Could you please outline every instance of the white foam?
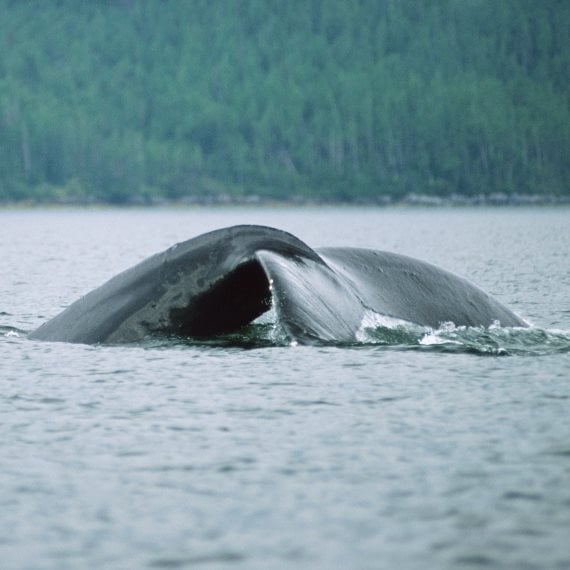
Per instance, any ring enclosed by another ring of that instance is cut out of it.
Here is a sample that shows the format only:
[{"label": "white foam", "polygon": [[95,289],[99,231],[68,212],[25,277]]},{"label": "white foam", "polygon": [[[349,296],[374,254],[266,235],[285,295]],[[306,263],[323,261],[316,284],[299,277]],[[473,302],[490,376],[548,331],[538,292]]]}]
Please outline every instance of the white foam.
[{"label": "white foam", "polygon": [[452,344],[461,345],[462,343],[458,341],[452,340],[441,336],[438,331],[432,330],[419,340],[419,344],[426,346],[448,344]]},{"label": "white foam", "polygon": [[355,336],[358,342],[366,342],[370,340],[368,331],[383,328],[393,330],[400,328],[407,328],[414,325],[411,323],[401,319],[391,317],[377,313],[371,310],[367,310],[364,315]]},{"label": "white foam", "polygon": [[438,329],[431,329],[419,340],[419,344],[426,346],[448,344],[453,344],[462,345],[460,341],[453,340],[443,335],[456,332],[459,330],[465,329],[465,327],[457,327],[453,322],[443,322]]}]

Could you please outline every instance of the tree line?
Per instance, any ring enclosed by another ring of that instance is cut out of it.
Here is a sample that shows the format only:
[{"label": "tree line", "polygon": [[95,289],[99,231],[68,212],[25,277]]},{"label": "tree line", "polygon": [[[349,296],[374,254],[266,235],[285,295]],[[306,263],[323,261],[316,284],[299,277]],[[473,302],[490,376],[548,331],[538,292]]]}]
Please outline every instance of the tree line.
[{"label": "tree line", "polygon": [[119,203],[137,200],[259,196],[270,199],[371,200],[417,193],[438,196],[504,193],[559,195],[570,193],[570,2],[560,0],[177,0],[0,0],[0,200],[93,200]]}]

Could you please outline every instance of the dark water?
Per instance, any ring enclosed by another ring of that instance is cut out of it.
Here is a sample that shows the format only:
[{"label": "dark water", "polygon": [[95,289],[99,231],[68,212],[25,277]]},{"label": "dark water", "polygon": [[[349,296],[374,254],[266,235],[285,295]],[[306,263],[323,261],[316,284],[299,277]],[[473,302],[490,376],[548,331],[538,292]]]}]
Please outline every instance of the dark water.
[{"label": "dark water", "polygon": [[[245,210],[0,212],[0,384],[0,566],[7,569],[148,568],[538,569],[570,567],[570,209],[527,210]],[[261,223],[289,230],[313,246],[348,245],[384,249],[419,257],[470,278],[533,324],[529,330],[443,328],[433,331],[385,321],[373,315],[363,324],[359,343],[348,346],[290,347],[270,318],[235,335],[196,344],[184,339],[154,339],[135,346],[82,346],[28,341],[25,334],[82,294],[123,269],[168,246],[208,230],[236,223]]]}]

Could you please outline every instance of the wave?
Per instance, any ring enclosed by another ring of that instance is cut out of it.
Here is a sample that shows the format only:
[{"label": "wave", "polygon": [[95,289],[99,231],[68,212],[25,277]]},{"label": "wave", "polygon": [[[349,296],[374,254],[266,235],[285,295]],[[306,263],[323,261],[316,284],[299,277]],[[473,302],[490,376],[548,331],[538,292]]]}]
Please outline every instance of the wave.
[{"label": "wave", "polygon": [[[517,327],[501,327],[498,323],[489,327],[457,326],[452,323],[444,323],[438,328],[426,327],[370,312],[365,315],[354,342],[321,341],[318,346],[345,348],[373,348],[441,353],[470,354],[485,356],[539,356],[570,353],[570,331],[547,329],[531,326],[527,328]],[[275,347],[296,347],[298,342],[290,339],[276,312],[272,310],[248,325],[235,332],[204,338],[195,338],[183,336],[157,337],[148,338],[140,345],[147,348],[200,347],[250,349],[261,349]]]},{"label": "wave", "polygon": [[21,329],[6,325],[2,325],[4,326],[0,326],[0,337],[10,338],[14,338],[25,337],[27,333]]},{"label": "wave", "polygon": [[[322,341],[314,344],[341,348],[372,347],[396,350],[449,353],[465,353],[486,356],[539,356],[570,353],[570,331],[535,327],[502,327],[498,324],[488,327],[457,326],[452,323],[445,323],[436,328],[422,326],[370,312],[365,315],[355,341]],[[190,347],[230,348],[243,349],[259,349],[275,347],[296,347],[298,342],[290,338],[273,308],[253,322],[233,332],[205,337],[193,337],[177,335],[150,335],[134,345],[144,348],[161,348],[166,349]],[[16,327],[0,326],[0,338],[13,340],[26,338],[27,332]]]},{"label": "wave", "polygon": [[366,328],[362,335],[363,344],[378,345],[437,352],[458,353],[470,353],[479,355],[502,356],[537,356],[564,353],[570,353],[570,331],[550,330],[534,327],[523,328],[519,327],[503,327],[496,325],[484,327],[456,326],[452,323],[445,323],[436,329],[424,328],[409,324],[392,327],[382,325]]}]

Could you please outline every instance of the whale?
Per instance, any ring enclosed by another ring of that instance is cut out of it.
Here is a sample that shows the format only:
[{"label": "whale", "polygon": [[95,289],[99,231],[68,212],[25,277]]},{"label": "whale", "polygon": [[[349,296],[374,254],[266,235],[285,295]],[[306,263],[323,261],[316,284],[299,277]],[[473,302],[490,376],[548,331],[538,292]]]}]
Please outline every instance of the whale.
[{"label": "whale", "polygon": [[305,344],[355,341],[366,315],[374,314],[434,329],[447,322],[459,326],[480,326],[527,327],[525,321],[505,306],[466,279],[427,262],[392,252],[351,247],[327,247],[314,249],[286,231],[260,225],[240,225],[215,230],[176,244],[124,271],[76,301],[29,335],[31,340],[92,344],[118,344],[138,342],[150,337],[169,335],[201,339],[237,331],[273,308],[285,336],[292,342]]}]

